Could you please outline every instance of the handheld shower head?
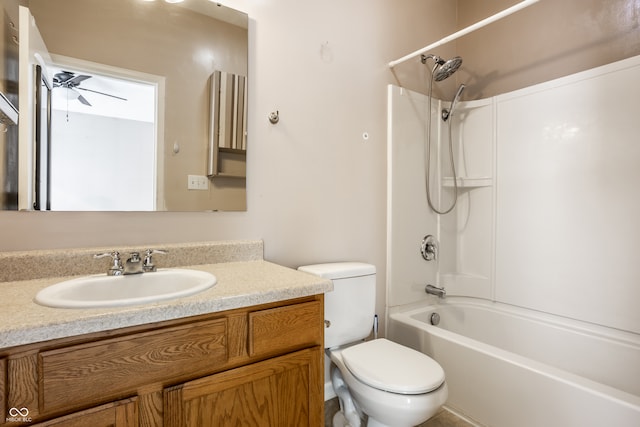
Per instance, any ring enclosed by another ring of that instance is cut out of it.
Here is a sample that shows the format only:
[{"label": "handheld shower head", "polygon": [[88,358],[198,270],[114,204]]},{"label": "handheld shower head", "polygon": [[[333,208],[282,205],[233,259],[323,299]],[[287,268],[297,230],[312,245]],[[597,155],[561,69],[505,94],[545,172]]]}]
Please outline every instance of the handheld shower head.
[{"label": "handheld shower head", "polygon": [[432,54],[427,55],[422,55],[421,60],[423,64],[426,64],[427,59],[432,59],[436,62],[432,71],[434,80],[438,82],[444,80],[453,74],[462,65],[462,59],[459,55],[447,61],[437,56]]},{"label": "handheld shower head", "polygon": [[449,109],[443,109],[442,112],[442,118],[445,122],[446,121],[452,116],[456,106],[457,102],[458,102],[461,95],[466,86],[463,84],[461,84],[458,89],[451,103],[451,105]]}]

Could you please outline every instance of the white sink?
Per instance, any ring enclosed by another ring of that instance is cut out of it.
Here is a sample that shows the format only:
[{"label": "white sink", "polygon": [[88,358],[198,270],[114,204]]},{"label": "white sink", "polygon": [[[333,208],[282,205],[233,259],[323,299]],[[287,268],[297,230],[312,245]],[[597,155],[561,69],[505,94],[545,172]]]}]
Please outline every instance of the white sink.
[{"label": "white sink", "polygon": [[109,276],[105,274],[88,276],[57,283],[42,290],[35,296],[35,302],[41,305],[60,308],[83,308],[114,307],[149,303],[192,295],[210,288],[216,284],[217,278],[212,274],[203,271],[183,269],[160,269],[155,272],[117,276]]}]

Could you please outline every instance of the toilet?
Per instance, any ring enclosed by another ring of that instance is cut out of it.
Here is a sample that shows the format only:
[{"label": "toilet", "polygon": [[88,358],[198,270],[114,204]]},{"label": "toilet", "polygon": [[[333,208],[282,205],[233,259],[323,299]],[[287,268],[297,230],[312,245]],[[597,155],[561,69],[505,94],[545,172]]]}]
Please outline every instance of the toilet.
[{"label": "toilet", "polygon": [[364,341],[371,333],[375,314],[376,270],[374,265],[355,262],[307,265],[297,268],[301,271],[332,280],[335,289],[325,294],[325,350],[331,361],[331,383],[339,399],[341,409],[333,419],[333,427],[360,427],[365,414],[368,418],[367,427],[412,427],[422,423],[437,413],[448,397],[448,391],[443,370],[439,364],[425,354],[383,338]]}]

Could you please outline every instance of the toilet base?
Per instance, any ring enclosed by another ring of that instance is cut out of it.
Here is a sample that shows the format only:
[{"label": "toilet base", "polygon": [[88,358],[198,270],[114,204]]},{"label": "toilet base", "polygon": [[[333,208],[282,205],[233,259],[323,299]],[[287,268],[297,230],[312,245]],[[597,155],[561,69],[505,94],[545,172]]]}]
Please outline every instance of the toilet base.
[{"label": "toilet base", "polygon": [[[343,411],[338,411],[334,416],[332,422],[332,427],[353,427],[348,421],[344,415]],[[370,418],[369,417],[366,423],[366,427],[393,427]]]},{"label": "toilet base", "polygon": [[[337,411],[332,420],[332,427],[353,427],[348,421],[342,411]],[[367,416],[367,420],[364,425],[367,427],[394,427],[371,418]]]},{"label": "toilet base", "polygon": [[361,427],[361,412],[360,412],[348,391],[348,388],[344,381],[340,372],[335,365],[331,365],[331,379],[333,388],[339,399],[340,409],[335,415],[333,419],[333,427]]},{"label": "toilet base", "polygon": [[347,420],[342,411],[338,411],[334,416],[332,422],[332,427],[351,427]]},{"label": "toilet base", "polygon": [[369,418],[367,423],[367,427],[394,427],[380,422],[371,418]]}]

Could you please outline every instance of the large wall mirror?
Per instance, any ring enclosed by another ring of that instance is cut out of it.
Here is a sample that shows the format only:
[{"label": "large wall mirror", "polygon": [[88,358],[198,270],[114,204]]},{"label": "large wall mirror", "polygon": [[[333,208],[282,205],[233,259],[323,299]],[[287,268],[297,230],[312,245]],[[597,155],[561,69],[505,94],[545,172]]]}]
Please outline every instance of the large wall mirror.
[{"label": "large wall mirror", "polygon": [[[29,197],[20,196],[19,209],[74,211],[196,211],[246,210],[246,122],[248,59],[248,15],[208,0],[186,0],[176,3],[160,0],[23,0],[33,18],[28,22],[20,19],[20,60],[23,65],[24,25],[33,25],[37,30],[29,35],[29,45],[41,39],[47,51],[29,48],[30,64],[36,71],[29,74],[31,93],[39,93],[29,129],[32,148],[25,152],[23,133],[24,123],[20,123],[20,193],[29,192]],[[25,73],[20,72],[20,120],[24,120],[22,93]],[[217,137],[220,132],[235,135],[233,144]],[[220,85],[220,76],[224,76],[229,84]]]}]

